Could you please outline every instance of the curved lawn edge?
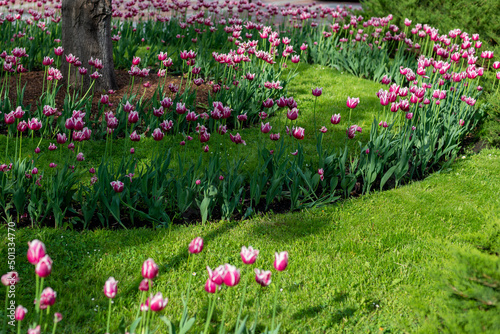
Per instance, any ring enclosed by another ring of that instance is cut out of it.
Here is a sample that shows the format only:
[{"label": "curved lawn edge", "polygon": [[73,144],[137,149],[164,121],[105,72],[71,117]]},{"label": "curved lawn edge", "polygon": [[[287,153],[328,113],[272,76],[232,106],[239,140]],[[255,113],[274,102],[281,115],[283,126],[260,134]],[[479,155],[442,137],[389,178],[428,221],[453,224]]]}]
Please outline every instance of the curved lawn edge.
[{"label": "curved lawn edge", "polygon": [[[389,330],[393,332],[437,331],[436,326],[462,331],[448,324],[463,317],[461,308],[450,307],[453,293],[446,289],[450,272],[461,264],[456,256],[457,252],[475,254],[488,240],[488,233],[498,233],[500,210],[500,149],[491,149],[463,159],[452,165],[450,171],[432,175],[425,180],[395,189],[348,200],[341,205],[278,215],[270,214],[242,222],[223,222],[206,225],[173,226],[171,231],[143,229],[110,231],[106,230],[75,232],[44,228],[33,230],[27,228],[17,231],[17,268],[22,279],[17,287],[19,304],[29,305],[33,295],[33,267],[26,262],[27,242],[35,238],[44,241],[54,261],[54,269],[47,282],[59,294],[54,310],[64,311],[66,332],[92,333],[103,323],[106,313],[99,310],[107,305],[101,287],[110,275],[120,281],[120,291],[114,302],[119,313],[114,324],[115,330],[122,315],[130,323],[135,311],[132,306],[139,298],[137,287],[140,280],[140,265],[150,256],[160,265],[160,275],[156,284],[168,297],[167,315],[175,317],[182,311],[181,295],[187,279],[186,271],[187,245],[194,236],[205,238],[205,248],[195,267],[194,288],[190,309],[201,316],[195,325],[201,329],[206,307],[206,292],[202,289],[207,276],[204,266],[212,267],[227,262],[235,264],[245,272],[250,270],[239,261],[240,246],[251,245],[261,251],[257,266],[264,269],[272,268],[273,252],[288,250],[291,263],[280,279],[283,288],[277,318],[286,332],[299,333],[323,331],[334,332],[343,329],[352,332]],[[477,319],[499,324],[498,315],[494,310]],[[273,294],[271,290],[264,294],[264,303],[272,303]],[[261,318],[264,325],[271,321],[270,308]],[[246,300],[252,300],[256,287],[252,285]],[[234,322],[236,314],[229,314],[229,321]],[[3,241],[1,253],[7,252]],[[240,300],[236,296],[233,309]]]}]

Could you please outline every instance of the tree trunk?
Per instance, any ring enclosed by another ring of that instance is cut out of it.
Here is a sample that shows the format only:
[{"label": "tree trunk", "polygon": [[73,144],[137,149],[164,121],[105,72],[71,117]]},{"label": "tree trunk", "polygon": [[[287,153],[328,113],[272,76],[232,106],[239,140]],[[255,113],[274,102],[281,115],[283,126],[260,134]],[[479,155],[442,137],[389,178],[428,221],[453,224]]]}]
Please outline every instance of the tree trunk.
[{"label": "tree trunk", "polygon": [[[113,55],[113,47],[111,37],[111,28],[112,0],[62,0],[62,43],[65,55],[72,54],[80,59],[83,67],[87,68],[88,72],[84,77],[84,87],[88,88],[90,84],[91,80],[89,76],[91,74],[88,62],[92,57],[102,61],[103,68],[97,71],[103,76],[96,80],[96,90],[104,90],[117,89],[116,78],[114,70]],[[76,74],[78,71],[73,65],[70,72],[71,76],[70,80],[78,87],[81,81],[81,76]],[[67,81],[68,69],[68,63],[63,60],[62,67],[63,74]]]}]

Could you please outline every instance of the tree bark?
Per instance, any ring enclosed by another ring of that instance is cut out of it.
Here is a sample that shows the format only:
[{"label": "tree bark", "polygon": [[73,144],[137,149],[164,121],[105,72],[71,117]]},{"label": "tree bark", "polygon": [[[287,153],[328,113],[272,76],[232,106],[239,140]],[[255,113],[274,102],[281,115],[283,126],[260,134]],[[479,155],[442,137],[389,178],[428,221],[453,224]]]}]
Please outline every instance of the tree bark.
[{"label": "tree bark", "polygon": [[[82,66],[88,69],[88,74],[84,76],[84,88],[89,87],[91,80],[89,76],[91,74],[88,62],[91,58],[97,58],[102,61],[104,67],[98,71],[103,76],[96,80],[96,90],[104,90],[117,89],[116,79],[113,60],[113,47],[111,37],[112,0],[62,0],[62,43],[65,55],[72,54],[80,59]],[[79,71],[72,65],[70,81],[78,87],[80,86],[81,77],[75,73]],[[68,69],[68,63],[63,60],[62,65],[63,74],[67,81]]]}]

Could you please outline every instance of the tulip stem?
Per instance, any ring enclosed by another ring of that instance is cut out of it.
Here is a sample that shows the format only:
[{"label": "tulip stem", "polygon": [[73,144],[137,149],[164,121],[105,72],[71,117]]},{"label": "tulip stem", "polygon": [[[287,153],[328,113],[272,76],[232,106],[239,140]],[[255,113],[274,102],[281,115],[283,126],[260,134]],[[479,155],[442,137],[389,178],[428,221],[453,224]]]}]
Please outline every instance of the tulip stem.
[{"label": "tulip stem", "polygon": [[21,325],[22,321],[18,321],[18,327],[17,325],[18,328],[17,333],[20,334],[21,332]]},{"label": "tulip stem", "polygon": [[275,319],[276,313],[277,299],[279,288],[279,283],[278,285],[279,279],[277,279],[276,283],[276,287],[274,299],[273,313],[272,320],[272,324],[271,329],[274,330],[275,328]]},{"label": "tulip stem", "polygon": [[[57,321],[54,321],[54,326],[53,327],[52,334],[55,334],[57,325]],[[19,332],[18,334],[20,334]]]},{"label": "tulip stem", "polygon": [[254,324],[252,328],[253,332],[255,332],[257,326],[258,318],[260,303],[260,298],[262,289],[260,287],[258,290],[256,301],[255,317]]},{"label": "tulip stem", "polygon": [[209,302],[209,310],[203,333],[206,334],[208,333],[208,328],[210,324],[215,306],[217,298],[218,288],[216,288],[216,291],[213,297],[212,298],[211,302]]},{"label": "tulip stem", "polygon": [[227,311],[228,303],[230,299],[230,293],[231,289],[228,288],[228,289],[225,300],[225,304],[223,313],[220,326],[219,329],[219,334],[224,334],[225,332],[225,319]]},{"label": "tulip stem", "polygon": [[247,280],[246,278],[245,283],[243,291],[238,314],[237,319],[235,326],[235,334],[237,333],[238,328],[242,312],[245,299],[246,295],[247,285],[248,287],[248,282],[249,278],[247,276]]},{"label": "tulip stem", "polygon": [[109,307],[108,311],[107,328],[106,333],[109,333],[110,323],[111,316],[112,304],[112,300],[113,299],[109,298]]}]

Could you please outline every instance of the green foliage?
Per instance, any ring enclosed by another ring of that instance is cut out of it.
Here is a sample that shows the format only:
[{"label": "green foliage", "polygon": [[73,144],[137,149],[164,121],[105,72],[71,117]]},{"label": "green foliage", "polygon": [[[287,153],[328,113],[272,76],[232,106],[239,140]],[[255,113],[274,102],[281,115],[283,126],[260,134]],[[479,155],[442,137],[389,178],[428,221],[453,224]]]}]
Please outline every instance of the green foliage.
[{"label": "green foliage", "polygon": [[500,17],[500,6],[498,0],[403,0],[399,1],[385,0],[362,0],[363,11],[363,16],[368,17],[377,17],[386,16],[390,14],[394,16],[393,24],[403,27],[404,19],[407,18],[411,19],[413,24],[417,23],[426,24],[438,28],[441,34],[448,33],[450,30],[459,28],[463,31],[467,31],[470,34],[479,33],[482,40],[490,44],[500,44],[500,22],[497,17]]}]

